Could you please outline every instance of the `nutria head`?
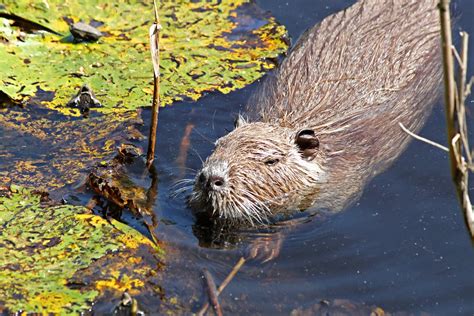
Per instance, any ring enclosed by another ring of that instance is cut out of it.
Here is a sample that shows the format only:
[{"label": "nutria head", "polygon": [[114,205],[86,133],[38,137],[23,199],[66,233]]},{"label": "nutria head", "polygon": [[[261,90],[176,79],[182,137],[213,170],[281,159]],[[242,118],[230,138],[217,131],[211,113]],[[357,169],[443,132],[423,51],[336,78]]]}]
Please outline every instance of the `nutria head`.
[{"label": "nutria head", "polygon": [[214,151],[204,163],[202,169],[197,173],[193,191],[189,200],[192,207],[197,210],[206,212],[209,216],[234,221],[246,221],[252,223],[259,223],[266,222],[273,214],[285,214],[306,208],[314,202],[314,195],[321,183],[325,181],[325,172],[320,162],[323,158],[323,154],[319,148],[319,140],[312,129],[294,129],[261,122],[249,123],[239,120],[235,130],[218,140]]}]

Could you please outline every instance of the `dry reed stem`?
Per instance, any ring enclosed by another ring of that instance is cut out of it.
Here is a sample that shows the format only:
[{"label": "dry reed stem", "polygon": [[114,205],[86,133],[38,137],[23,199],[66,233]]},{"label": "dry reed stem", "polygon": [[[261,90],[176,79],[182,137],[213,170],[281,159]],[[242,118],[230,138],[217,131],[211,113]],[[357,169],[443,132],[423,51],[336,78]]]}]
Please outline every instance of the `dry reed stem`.
[{"label": "dry reed stem", "polygon": [[452,40],[451,25],[449,5],[450,0],[441,0],[439,4],[441,27],[442,50],[443,56],[444,81],[445,85],[445,96],[446,118],[447,132],[449,148],[451,173],[454,181],[457,179],[459,169],[456,163],[456,158],[454,155],[454,148],[452,148],[452,140],[456,133],[455,118],[455,110],[456,106],[455,101],[455,95],[454,66],[452,48]]},{"label": "dry reed stem", "polygon": [[458,95],[459,99],[458,120],[460,125],[459,129],[461,132],[462,140],[462,144],[465,150],[464,153],[466,156],[468,163],[471,164],[472,160],[468,138],[466,116],[465,111],[465,101],[468,94],[466,94],[467,86],[466,82],[467,72],[468,46],[469,35],[465,32],[461,32],[461,36],[462,40],[460,60],[459,66],[458,87],[459,92]]},{"label": "dry reed stem", "polygon": [[[452,34],[449,5],[451,0],[440,0],[438,7],[440,12],[441,32],[445,90],[445,100],[447,133],[449,148],[450,163],[451,175],[456,187],[456,191],[463,210],[466,223],[472,237],[474,237],[474,216],[468,192],[468,182],[469,168],[472,164],[472,158],[467,135],[467,127],[465,113],[465,101],[466,97],[470,91],[472,80],[466,86],[468,40],[468,36],[466,32],[461,33],[462,41],[461,54],[457,53],[452,44]],[[455,80],[455,71],[453,54],[459,62],[459,70],[457,82]],[[465,159],[463,155],[467,155]]]},{"label": "dry reed stem", "polygon": [[150,47],[152,58],[154,74],[154,85],[152,107],[152,116],[150,128],[149,139],[147,154],[147,167],[150,168],[153,163],[155,154],[156,140],[156,136],[158,119],[158,115],[160,103],[159,94],[160,96],[160,71],[159,66],[160,62],[159,51],[159,43],[161,26],[157,8],[156,1],[154,0],[154,6],[155,20],[154,24],[150,28],[149,34],[150,36]]}]

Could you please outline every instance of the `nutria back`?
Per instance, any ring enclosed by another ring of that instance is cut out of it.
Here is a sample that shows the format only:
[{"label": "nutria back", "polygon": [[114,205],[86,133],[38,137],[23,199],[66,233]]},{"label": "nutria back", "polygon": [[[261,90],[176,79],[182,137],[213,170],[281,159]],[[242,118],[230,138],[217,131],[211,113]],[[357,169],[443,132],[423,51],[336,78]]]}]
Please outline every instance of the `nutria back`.
[{"label": "nutria back", "polygon": [[359,193],[363,183],[385,168],[398,157],[410,140],[410,136],[403,132],[398,123],[402,123],[412,131],[417,132],[423,125],[439,95],[442,76],[441,67],[439,14],[434,0],[396,0],[390,1],[364,0],[343,11],[331,16],[309,30],[301,37],[277,72],[266,81],[260,90],[251,100],[247,108],[251,121],[269,122],[298,129],[307,128],[314,129],[326,156],[330,176],[325,206],[332,209],[340,209]]},{"label": "nutria back", "polygon": [[342,209],[359,196],[366,182],[396,159],[407,145],[410,137],[400,129],[399,122],[416,133],[421,128],[439,94],[441,78],[438,13],[435,0],[362,0],[345,10],[326,18],[303,35],[276,72],[267,78],[259,91],[250,101],[244,114],[249,119],[240,121],[235,130],[218,140],[213,154],[207,159],[198,175],[190,201],[193,206],[225,218],[245,217],[252,221],[251,214],[257,213],[257,220],[267,214],[283,213],[310,208],[337,211]]}]

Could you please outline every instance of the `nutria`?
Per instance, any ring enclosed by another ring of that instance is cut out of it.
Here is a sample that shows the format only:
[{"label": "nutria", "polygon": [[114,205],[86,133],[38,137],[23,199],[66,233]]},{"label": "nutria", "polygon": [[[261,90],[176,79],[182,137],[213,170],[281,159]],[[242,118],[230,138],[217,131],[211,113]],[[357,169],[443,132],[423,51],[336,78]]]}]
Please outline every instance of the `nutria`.
[{"label": "nutria", "polygon": [[411,138],[400,129],[399,122],[415,133],[421,128],[439,94],[441,78],[438,14],[435,0],[362,0],[345,10],[330,16],[307,31],[299,40],[274,75],[268,77],[261,88],[250,101],[243,116],[238,118],[235,130],[217,140],[215,149],[196,176],[194,188],[189,200],[192,207],[216,217],[233,221],[264,222],[278,214],[288,215],[303,210],[327,210],[333,212],[340,211],[358,197],[367,181],[383,170],[399,156]]}]

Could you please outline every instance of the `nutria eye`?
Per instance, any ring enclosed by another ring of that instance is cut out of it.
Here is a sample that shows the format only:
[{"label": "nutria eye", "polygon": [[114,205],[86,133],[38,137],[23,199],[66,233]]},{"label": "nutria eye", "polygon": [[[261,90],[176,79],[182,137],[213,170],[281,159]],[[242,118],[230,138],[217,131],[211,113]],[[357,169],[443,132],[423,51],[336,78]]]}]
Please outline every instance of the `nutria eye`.
[{"label": "nutria eye", "polygon": [[266,160],[265,163],[268,166],[272,166],[279,162],[279,159],[268,159],[270,160]]}]

